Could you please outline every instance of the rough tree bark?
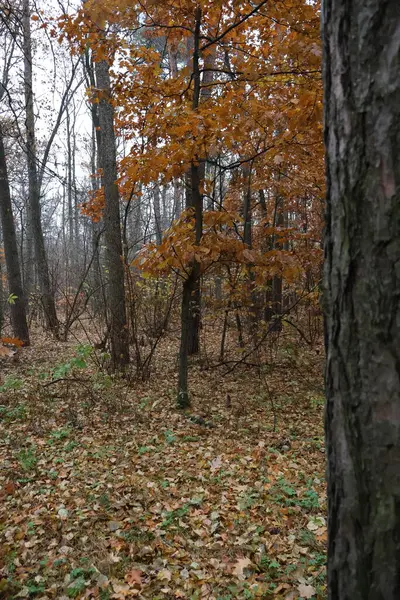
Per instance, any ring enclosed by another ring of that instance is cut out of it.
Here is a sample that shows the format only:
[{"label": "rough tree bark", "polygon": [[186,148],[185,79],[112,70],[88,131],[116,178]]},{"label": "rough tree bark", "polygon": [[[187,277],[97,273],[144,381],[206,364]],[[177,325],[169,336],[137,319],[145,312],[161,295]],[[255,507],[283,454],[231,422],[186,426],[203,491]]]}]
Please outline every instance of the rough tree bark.
[{"label": "rough tree bark", "polygon": [[0,213],[7,272],[8,290],[9,294],[13,296],[15,300],[10,303],[11,320],[14,335],[22,341],[26,347],[30,344],[26,312],[26,305],[23,290],[17,243],[16,233],[13,215],[4,145],[2,127],[0,122]]},{"label": "rough tree bark", "polygon": [[111,88],[108,64],[104,59],[95,64],[96,83],[100,96],[99,108],[100,138],[99,157],[102,170],[102,181],[104,189],[105,204],[103,217],[104,227],[106,275],[106,289],[107,309],[109,324],[109,335],[111,347],[111,360],[113,369],[121,369],[129,363],[129,338],[126,315],[124,280],[124,270],[121,234],[119,193],[117,184],[116,145],[114,127],[114,111],[111,101]]},{"label": "rough tree bark", "polygon": [[325,141],[327,152],[327,219],[325,249],[325,298],[327,355],[326,382],[327,401],[326,420],[329,514],[328,571],[329,599],[334,600],[398,600],[400,596],[400,85],[400,4],[398,0],[325,0],[323,11],[325,107]]}]

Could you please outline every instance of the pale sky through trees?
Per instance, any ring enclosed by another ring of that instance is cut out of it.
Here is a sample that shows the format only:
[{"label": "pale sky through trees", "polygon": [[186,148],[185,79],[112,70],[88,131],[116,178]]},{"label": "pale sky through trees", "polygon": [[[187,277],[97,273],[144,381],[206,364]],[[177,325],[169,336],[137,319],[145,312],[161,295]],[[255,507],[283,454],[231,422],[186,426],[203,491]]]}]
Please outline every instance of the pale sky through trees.
[{"label": "pale sky through trees", "polygon": [[[39,11],[46,10],[46,17],[60,14],[60,4],[55,0],[36,0],[35,5],[40,20],[31,20],[31,27],[33,58],[33,81],[35,105],[35,121],[39,159],[55,125],[62,97],[70,77],[73,63],[77,62],[77,57],[71,57],[66,43],[60,45],[57,40],[49,35],[52,25],[50,24],[47,29],[41,28],[44,18]],[[77,137],[76,152],[76,186],[83,186],[88,177],[90,156],[91,123],[87,105],[84,82],[74,94],[69,106],[71,120]],[[66,114],[64,114],[57,134],[54,140],[46,166],[47,182],[45,175],[46,195],[60,193],[65,181],[66,173]],[[10,72],[10,78],[7,97],[3,99],[1,111],[17,118],[19,128],[24,136],[23,101],[23,56],[20,41],[17,41],[14,53],[14,62]],[[79,82],[83,80],[83,72],[80,64],[76,71],[72,88],[76,88]]]}]

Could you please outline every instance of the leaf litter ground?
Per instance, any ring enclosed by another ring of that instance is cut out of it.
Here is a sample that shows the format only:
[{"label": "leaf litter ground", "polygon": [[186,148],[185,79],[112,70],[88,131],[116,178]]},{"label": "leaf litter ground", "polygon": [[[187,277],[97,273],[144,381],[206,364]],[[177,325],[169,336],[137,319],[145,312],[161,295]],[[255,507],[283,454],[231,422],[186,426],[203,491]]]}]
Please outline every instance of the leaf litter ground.
[{"label": "leaf litter ground", "polygon": [[265,598],[280,600],[325,599],[326,509],[322,418],[321,359],[314,350],[278,351],[271,369],[265,368],[261,379],[256,369],[241,365],[227,375],[224,368],[207,368],[201,360],[195,359],[190,370],[193,405],[187,414],[175,408],[176,343],[165,341],[149,382],[123,381],[99,373],[91,363],[84,369],[75,345],[43,341],[21,352],[18,364],[5,364],[0,399],[0,598],[66,599],[71,598],[213,599],[218,600]]}]

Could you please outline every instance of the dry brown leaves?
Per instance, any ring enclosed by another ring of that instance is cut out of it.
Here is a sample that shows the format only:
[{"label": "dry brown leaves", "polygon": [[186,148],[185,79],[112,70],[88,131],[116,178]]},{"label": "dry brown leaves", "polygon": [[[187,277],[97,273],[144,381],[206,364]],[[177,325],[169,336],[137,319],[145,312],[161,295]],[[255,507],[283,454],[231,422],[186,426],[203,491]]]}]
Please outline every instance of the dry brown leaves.
[{"label": "dry brown leaves", "polygon": [[[225,378],[219,370],[193,363],[191,376],[194,404],[191,414],[199,415],[214,427],[198,425],[176,410],[174,400],[175,342],[167,341],[156,365],[156,372],[151,381],[127,387],[126,382],[98,378],[91,398],[84,386],[64,382],[44,388],[40,386],[39,373],[61,358],[48,346],[22,351],[22,360],[11,374],[24,380],[23,388],[0,394],[0,499],[0,598],[140,598],[144,599],[177,598],[221,600],[262,598],[291,599],[304,598],[325,599],[324,558],[326,539],[324,465],[321,398],[309,385],[309,379],[319,383],[319,365],[310,373],[313,356],[305,350],[295,370],[289,371],[286,360],[268,375],[269,396],[254,370],[239,368]],[[60,345],[60,352],[70,356],[72,348]],[[90,379],[90,372],[79,376]]]}]

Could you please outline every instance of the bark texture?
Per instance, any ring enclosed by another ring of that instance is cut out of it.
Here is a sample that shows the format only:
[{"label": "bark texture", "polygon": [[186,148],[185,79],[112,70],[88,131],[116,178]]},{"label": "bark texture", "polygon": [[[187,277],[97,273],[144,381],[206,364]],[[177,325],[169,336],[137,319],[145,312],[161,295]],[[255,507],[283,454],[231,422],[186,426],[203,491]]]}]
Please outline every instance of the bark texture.
[{"label": "bark texture", "polygon": [[325,298],[327,355],[326,382],[327,399],[326,434],[328,462],[329,532],[328,565],[329,599],[334,600],[398,600],[400,596],[400,6],[399,0],[325,0],[323,12],[325,106],[325,140],[327,151],[327,222],[325,246]]},{"label": "bark texture", "polygon": [[101,94],[99,105],[100,140],[99,154],[104,192],[105,202],[103,218],[104,226],[106,273],[106,295],[109,326],[109,334],[111,346],[111,358],[113,369],[121,369],[129,363],[129,339],[126,315],[124,280],[124,270],[120,219],[119,194],[117,184],[116,147],[114,128],[114,111],[111,101],[111,89],[108,63],[103,60],[96,63],[95,67],[97,86]]},{"label": "bark texture", "polygon": [[0,123],[0,213],[6,264],[9,295],[15,297],[14,301],[10,303],[11,320],[14,336],[23,341],[25,346],[29,346],[29,333],[26,314],[26,306],[23,291],[21,273],[18,255],[17,241],[14,221],[13,216],[7,168],[2,129]]}]

